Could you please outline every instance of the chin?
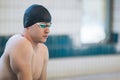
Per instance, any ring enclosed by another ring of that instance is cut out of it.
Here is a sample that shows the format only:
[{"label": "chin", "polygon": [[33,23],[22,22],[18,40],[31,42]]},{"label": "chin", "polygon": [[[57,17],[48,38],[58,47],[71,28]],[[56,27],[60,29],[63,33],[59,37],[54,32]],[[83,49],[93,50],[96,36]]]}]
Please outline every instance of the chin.
[{"label": "chin", "polygon": [[48,40],[40,40],[42,41],[38,41],[41,43],[44,43]]}]

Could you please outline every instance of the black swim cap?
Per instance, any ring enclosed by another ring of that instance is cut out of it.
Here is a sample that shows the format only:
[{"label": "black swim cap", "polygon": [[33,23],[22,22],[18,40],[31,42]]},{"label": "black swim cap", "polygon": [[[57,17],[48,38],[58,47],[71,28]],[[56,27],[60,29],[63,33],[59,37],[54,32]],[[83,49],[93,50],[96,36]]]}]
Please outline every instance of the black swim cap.
[{"label": "black swim cap", "polygon": [[36,23],[39,22],[51,22],[51,16],[48,10],[44,7],[42,5],[34,4],[35,5],[31,5],[25,12],[23,21],[24,27],[25,28],[31,26]]}]

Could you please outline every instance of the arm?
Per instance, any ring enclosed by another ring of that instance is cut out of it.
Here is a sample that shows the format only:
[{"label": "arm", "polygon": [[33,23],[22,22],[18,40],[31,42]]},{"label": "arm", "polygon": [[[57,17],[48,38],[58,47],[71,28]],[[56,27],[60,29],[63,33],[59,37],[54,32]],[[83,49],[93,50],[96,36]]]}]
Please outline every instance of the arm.
[{"label": "arm", "polygon": [[10,60],[10,64],[11,68],[16,75],[18,79],[19,80],[32,80],[31,62],[32,57],[31,52],[31,48],[25,43],[21,43],[17,45],[12,47],[12,50],[10,56],[9,54]]},{"label": "arm", "polygon": [[40,80],[47,80],[47,63],[45,63],[41,74]]},{"label": "arm", "polygon": [[44,59],[44,64],[41,75],[39,80],[47,80],[47,66],[49,58],[48,49],[44,44],[43,47],[43,48],[45,52],[43,53]]}]

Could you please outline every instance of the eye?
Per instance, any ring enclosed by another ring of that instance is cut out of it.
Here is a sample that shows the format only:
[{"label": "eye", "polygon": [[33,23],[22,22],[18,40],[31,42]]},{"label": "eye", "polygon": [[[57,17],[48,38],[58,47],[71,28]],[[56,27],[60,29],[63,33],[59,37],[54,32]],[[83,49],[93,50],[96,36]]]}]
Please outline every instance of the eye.
[{"label": "eye", "polygon": [[38,23],[36,24],[41,28],[46,28],[46,27],[50,28],[51,26],[51,22],[50,24]]},{"label": "eye", "polygon": [[40,24],[41,29],[42,28],[45,28],[47,26],[44,24]]}]

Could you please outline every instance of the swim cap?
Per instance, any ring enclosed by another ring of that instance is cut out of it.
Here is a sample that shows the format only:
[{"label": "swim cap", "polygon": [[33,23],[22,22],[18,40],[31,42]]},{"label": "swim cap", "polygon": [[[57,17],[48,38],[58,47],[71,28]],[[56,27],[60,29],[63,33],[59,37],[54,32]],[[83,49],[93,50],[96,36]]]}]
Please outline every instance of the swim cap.
[{"label": "swim cap", "polygon": [[48,10],[44,7],[42,5],[34,4],[35,5],[30,5],[32,6],[28,7],[28,10],[27,8],[24,14],[23,25],[24,23],[24,28],[26,28],[33,25],[34,24],[38,22],[51,22],[51,16]]}]

